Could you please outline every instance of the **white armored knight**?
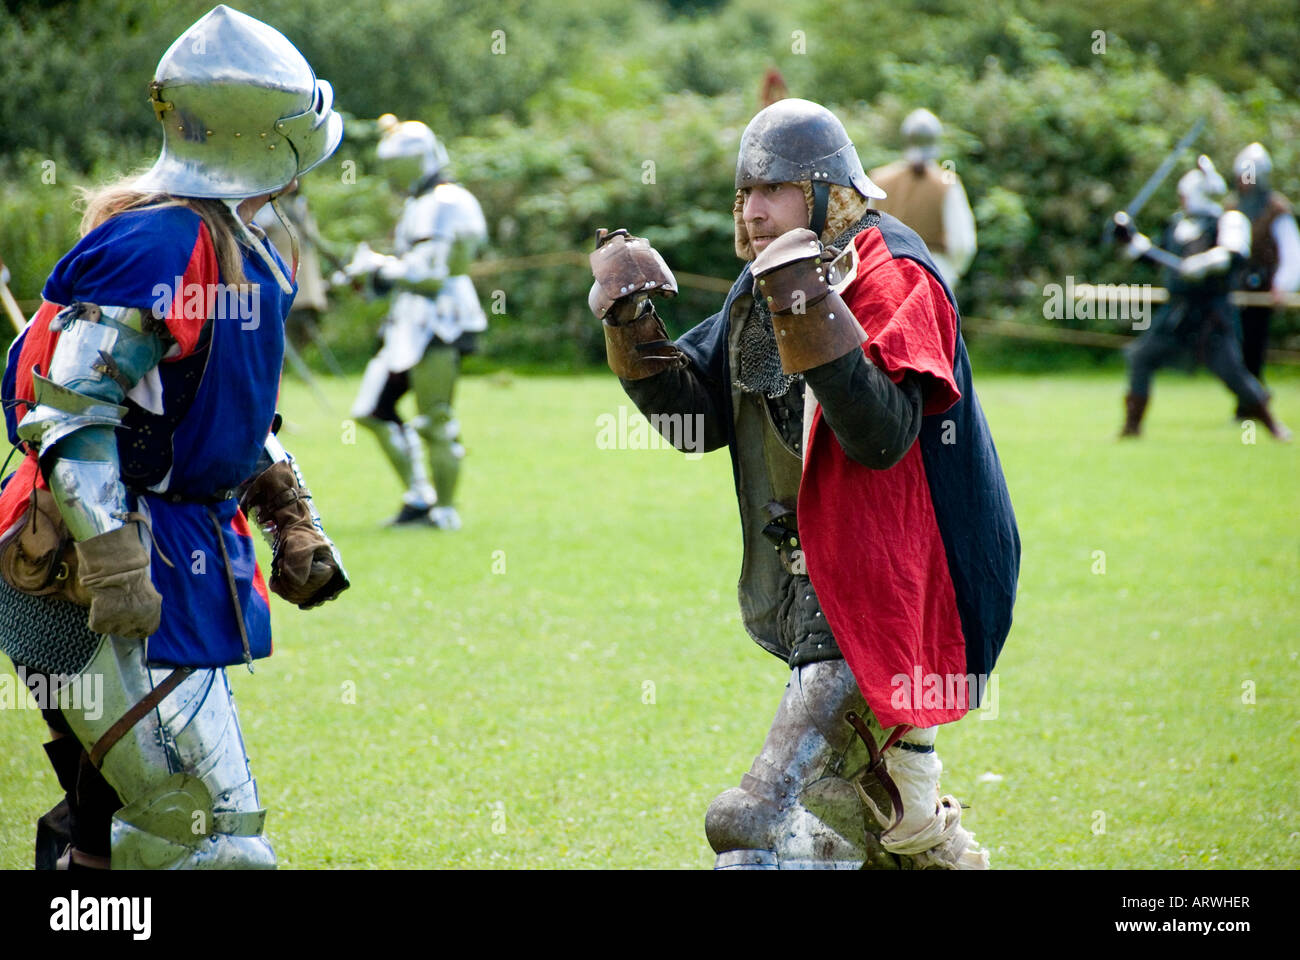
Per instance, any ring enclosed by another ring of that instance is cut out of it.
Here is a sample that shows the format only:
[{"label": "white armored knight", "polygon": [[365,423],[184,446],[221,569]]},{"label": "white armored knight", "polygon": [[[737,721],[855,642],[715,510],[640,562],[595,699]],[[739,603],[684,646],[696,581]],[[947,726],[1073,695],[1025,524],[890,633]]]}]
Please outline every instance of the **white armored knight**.
[{"label": "white armored knight", "polygon": [[[394,255],[384,256],[361,244],[344,274],[352,277],[371,276],[377,291],[391,291],[392,305],[381,333],[382,347],[367,367],[352,414],[375,435],[406,488],[394,524],[426,524],[439,529],[458,530],[461,521],[453,503],[464,450],[451,402],[462,356],[475,348],[477,335],[487,328],[487,320],[467,270],[487,238],[486,222],[478,202],[468,190],[448,178],[448,153],[429,127],[418,121],[399,122],[390,113],[378,121],[383,135],[376,152],[391,185],[409,194],[395,231]],[[418,416],[405,424],[396,413],[396,403],[409,389],[415,392]],[[426,445],[429,470],[424,467]]]},{"label": "white armored knight", "polygon": [[276,864],[224,668],[270,655],[270,596],[255,559],[249,517],[273,538],[270,590],[304,609],[332,599],[349,583],[291,458],[272,434],[286,315],[293,296],[292,271],[248,225],[258,208],[336,150],[343,133],[329,87],[288,40],[268,25],[220,5],[183,33],[162,57],[149,91],[165,137],[162,155],[148,173],[90,193],[81,241],[56,264],[43,291],[44,304],[11,348],[4,384],[6,427],[25,457],[0,494],[0,644],[33,690],[92,686],[95,697],[39,701],[54,738],[45,748],[67,797],[38,826],[37,866],[78,868],[256,868]]}]

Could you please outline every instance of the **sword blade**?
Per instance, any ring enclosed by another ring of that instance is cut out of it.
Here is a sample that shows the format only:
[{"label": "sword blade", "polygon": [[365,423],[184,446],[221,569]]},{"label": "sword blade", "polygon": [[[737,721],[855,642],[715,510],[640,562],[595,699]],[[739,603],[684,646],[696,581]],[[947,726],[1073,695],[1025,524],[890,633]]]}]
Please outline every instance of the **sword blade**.
[{"label": "sword blade", "polygon": [[1177,163],[1183,151],[1193,143],[1205,125],[1205,117],[1200,117],[1184,135],[1144,184],[1137,194],[1123,210],[1134,220],[1145,204]]}]

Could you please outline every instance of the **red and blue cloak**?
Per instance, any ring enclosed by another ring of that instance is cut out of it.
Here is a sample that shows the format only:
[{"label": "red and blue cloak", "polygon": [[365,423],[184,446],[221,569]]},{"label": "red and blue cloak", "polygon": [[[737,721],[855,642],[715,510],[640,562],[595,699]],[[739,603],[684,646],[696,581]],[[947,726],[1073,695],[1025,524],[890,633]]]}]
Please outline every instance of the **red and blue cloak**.
[{"label": "red and blue cloak", "polygon": [[[832,632],[870,707],[885,729],[901,724],[923,727],[955,721],[977,704],[967,699],[967,677],[982,691],[1010,629],[1019,569],[1020,541],[1006,483],[985,417],[975,394],[955,301],[918,236],[894,217],[884,214],[879,225],[860,232],[854,240],[860,259],[855,279],[841,294],[866,333],[865,355],[898,383],[908,371],[922,377],[924,402],[921,434],[899,463],[887,470],[873,470],[848,459],[818,409],[814,412],[797,508],[800,538],[809,574]],[[739,481],[727,342],[732,304],[752,289],[747,267],[720,311],[677,341],[703,378],[728,430],[734,474]]]}]

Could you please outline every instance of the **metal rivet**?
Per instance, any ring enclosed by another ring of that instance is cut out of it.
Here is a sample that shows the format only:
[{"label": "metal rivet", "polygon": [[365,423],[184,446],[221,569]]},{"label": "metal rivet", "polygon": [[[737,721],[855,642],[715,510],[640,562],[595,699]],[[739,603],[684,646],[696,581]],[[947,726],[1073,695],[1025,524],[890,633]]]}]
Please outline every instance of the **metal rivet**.
[{"label": "metal rivet", "polygon": [[213,135],[213,131],[209,129],[205,131],[205,135],[207,136],[211,136]]},{"label": "metal rivet", "polygon": [[267,135],[265,132],[259,134],[259,135],[261,139],[265,139]]},{"label": "metal rivet", "polygon": [[238,132],[236,132],[235,134],[234,132],[234,137],[238,138],[241,137],[242,134]]},{"label": "metal rivet", "polygon": [[834,318],[835,320],[835,315],[833,312],[829,314],[829,319],[833,320]]},{"label": "metal rivet", "polygon": [[274,143],[269,145],[269,149],[272,150],[276,149],[276,145]]}]

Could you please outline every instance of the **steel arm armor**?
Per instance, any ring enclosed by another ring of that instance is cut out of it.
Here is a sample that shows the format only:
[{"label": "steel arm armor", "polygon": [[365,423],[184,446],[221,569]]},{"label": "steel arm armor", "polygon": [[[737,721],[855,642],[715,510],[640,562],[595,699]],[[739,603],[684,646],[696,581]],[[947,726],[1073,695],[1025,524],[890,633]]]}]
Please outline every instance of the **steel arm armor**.
[{"label": "steel arm armor", "polygon": [[431,191],[409,201],[397,228],[396,243],[397,256],[385,258],[378,271],[379,277],[400,289],[431,298],[441,294],[447,278],[465,274],[486,238],[486,223],[479,204],[472,194],[455,184],[441,182]]},{"label": "steel arm armor", "polygon": [[1180,273],[1190,279],[1198,279],[1207,275],[1226,272],[1234,265],[1234,261],[1243,260],[1249,257],[1251,245],[1251,222],[1239,211],[1226,211],[1219,220],[1216,232],[1216,245],[1208,250],[1183,258]]},{"label": "steel arm armor", "polygon": [[121,481],[116,432],[127,412],[121,401],[157,366],[169,345],[155,321],[133,308],[74,303],[59,313],[50,324],[60,334],[46,375],[33,373],[35,404],[18,425],[18,436],[36,449],[45,475],[65,523],[75,540],[82,541],[120,527],[127,512],[126,491]]}]

